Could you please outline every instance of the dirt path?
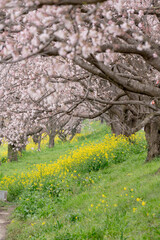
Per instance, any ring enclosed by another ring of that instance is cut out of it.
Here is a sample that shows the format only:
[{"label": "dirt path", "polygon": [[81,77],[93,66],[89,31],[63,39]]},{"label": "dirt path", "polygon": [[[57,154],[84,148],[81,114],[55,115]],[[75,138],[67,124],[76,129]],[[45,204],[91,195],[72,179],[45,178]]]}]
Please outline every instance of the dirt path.
[{"label": "dirt path", "polygon": [[14,209],[16,207],[12,206],[7,206],[5,207],[0,207],[0,240],[5,240],[6,234],[7,225],[10,223],[9,216],[10,218],[11,213]]}]

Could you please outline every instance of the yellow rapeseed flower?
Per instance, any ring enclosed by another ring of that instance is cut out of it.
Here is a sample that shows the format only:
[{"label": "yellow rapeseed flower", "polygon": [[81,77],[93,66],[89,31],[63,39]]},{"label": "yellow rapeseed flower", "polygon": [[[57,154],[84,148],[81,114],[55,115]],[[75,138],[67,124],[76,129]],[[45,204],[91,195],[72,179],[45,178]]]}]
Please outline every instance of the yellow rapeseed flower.
[{"label": "yellow rapeseed flower", "polygon": [[145,206],[146,204],[146,202],[144,201],[142,201],[142,206]]},{"label": "yellow rapeseed flower", "polygon": [[138,208],[133,208],[133,212],[135,212],[137,209]]},{"label": "yellow rapeseed flower", "polygon": [[[107,134],[102,142],[94,144],[93,143],[83,144],[75,150],[71,151],[69,155],[60,156],[58,160],[54,162],[50,162],[49,164],[34,164],[34,170],[26,173],[22,173],[18,176],[15,175],[11,176],[3,177],[0,183],[0,187],[4,189],[8,189],[10,187],[15,184],[21,184],[25,187],[39,182],[39,184],[36,184],[36,189],[41,190],[43,183],[43,179],[49,176],[59,179],[66,185],[65,178],[67,174],[75,179],[80,175],[74,176],[74,173],[78,172],[77,168],[82,165],[89,163],[90,166],[91,161],[100,165],[103,161],[107,162],[109,157],[114,158],[114,151],[119,145],[124,146],[126,150],[130,144],[129,140],[125,137],[121,135],[116,137],[115,135],[111,136]],[[30,137],[28,141],[27,147],[29,151],[38,148]],[[43,137],[42,148],[46,146],[48,140],[48,136],[42,135],[42,139]],[[94,183],[94,181],[88,177],[83,181],[84,185],[87,182]],[[138,142],[138,138],[135,134],[130,138]],[[128,190],[125,186],[123,190]],[[104,198],[104,194],[101,196]],[[30,199],[25,199],[28,201]]]}]

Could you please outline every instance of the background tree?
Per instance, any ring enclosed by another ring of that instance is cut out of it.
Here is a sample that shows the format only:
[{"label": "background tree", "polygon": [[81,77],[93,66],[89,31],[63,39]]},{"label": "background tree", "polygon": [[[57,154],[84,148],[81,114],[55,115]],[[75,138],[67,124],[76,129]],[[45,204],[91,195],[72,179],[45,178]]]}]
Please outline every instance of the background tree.
[{"label": "background tree", "polygon": [[[160,60],[159,43],[160,36],[159,33],[160,24],[159,5],[158,1],[128,1],[86,0],[85,4],[80,0],[71,1],[67,0],[53,1],[40,1],[36,2],[26,0],[20,1],[6,0],[2,0],[0,6],[2,10],[1,15],[1,32],[0,36],[1,46],[1,64],[8,64],[14,63],[38,56],[42,56],[46,59],[54,59],[54,66],[59,66],[59,56],[64,59],[63,68],[63,76],[57,76],[60,80],[64,79],[69,82],[70,78],[89,85],[83,93],[80,91],[78,95],[74,100],[74,104],[67,105],[68,109],[63,104],[59,108],[59,113],[64,113],[85,118],[94,118],[102,115],[107,112],[113,121],[113,131],[115,131],[115,126],[114,121],[118,119],[122,129],[128,129],[118,132],[124,132],[127,136],[145,126],[146,135],[149,146],[147,161],[151,160],[155,156],[160,155],[159,148],[159,136],[160,132],[159,119],[160,112],[159,107],[159,98],[160,94],[159,83]],[[96,78],[96,81],[107,83],[106,98],[103,94],[103,83],[101,87],[101,95],[96,95],[97,90],[93,92],[89,89],[97,85],[93,82]],[[79,79],[78,72],[82,73]],[[72,65],[70,72],[68,67]],[[82,74],[85,81],[82,81]],[[78,110],[83,108],[83,112]],[[38,70],[38,61],[36,64]]]}]

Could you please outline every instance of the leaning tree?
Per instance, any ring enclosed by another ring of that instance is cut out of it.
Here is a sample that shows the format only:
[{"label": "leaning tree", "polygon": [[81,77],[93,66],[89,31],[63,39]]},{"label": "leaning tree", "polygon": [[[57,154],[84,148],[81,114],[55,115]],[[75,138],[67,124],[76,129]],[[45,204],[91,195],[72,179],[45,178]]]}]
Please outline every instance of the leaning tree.
[{"label": "leaning tree", "polygon": [[[70,82],[70,76],[67,80],[68,64],[72,66],[72,79],[76,79],[77,71],[82,71],[84,80],[88,83],[84,93],[79,92],[75,102],[72,107],[60,106],[59,112],[64,112],[69,115],[90,118],[108,114],[113,121],[113,131],[117,131],[120,126],[127,135],[144,127],[148,144],[148,161],[154,157],[160,155],[160,127],[159,120],[160,116],[159,101],[160,90],[159,85],[160,59],[160,53],[159,49],[160,43],[160,16],[159,12],[160,8],[159,1],[147,0],[137,0],[133,1],[125,0],[86,0],[85,2],[81,0],[41,0],[37,1],[29,0],[1,0],[0,6],[1,10],[0,17],[0,38],[1,44],[0,55],[2,64],[15,64],[21,61],[25,62],[29,58],[33,59],[37,55],[45,59],[54,58],[55,61],[53,67],[57,65],[56,61],[59,56],[66,61],[65,68],[63,70],[64,76],[58,76],[60,80],[65,79]],[[101,91],[100,95],[94,92],[94,85],[97,80],[104,83],[100,86]],[[78,111],[77,108],[84,104],[89,107],[89,111]],[[107,91],[103,95],[103,86],[107,84]],[[77,81],[83,82],[78,76]],[[120,124],[116,125],[117,119]],[[93,93],[91,90],[93,85]]]}]

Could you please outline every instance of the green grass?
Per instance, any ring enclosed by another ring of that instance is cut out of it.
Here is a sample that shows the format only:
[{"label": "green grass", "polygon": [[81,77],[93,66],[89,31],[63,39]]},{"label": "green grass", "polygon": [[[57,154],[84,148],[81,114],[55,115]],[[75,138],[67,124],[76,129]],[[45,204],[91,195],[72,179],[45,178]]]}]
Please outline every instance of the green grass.
[{"label": "green grass", "polygon": [[[86,143],[90,141],[98,142],[102,140],[107,133],[111,133],[109,128],[105,124],[101,124],[97,121],[96,121],[91,124],[90,125],[89,121],[85,121],[83,124],[82,133],[77,137],[78,141],[68,142],[64,142],[64,143],[59,141],[55,146],[54,148],[48,149],[50,148],[45,149],[40,152],[36,151],[30,152],[24,152],[22,153],[22,157],[19,157],[18,162],[10,162],[2,163],[2,165],[0,165],[0,180],[5,176],[7,176],[15,174],[19,174],[22,172],[27,172],[35,168],[35,164],[44,163],[50,163],[56,161],[60,156],[65,154],[78,147],[81,146],[82,143]],[[0,153],[6,150],[6,145],[4,148],[2,144],[2,146],[0,146]]]},{"label": "green grass", "polygon": [[[15,217],[15,222],[10,225],[10,230],[8,239],[54,239],[122,239],[133,239],[137,240],[148,239],[160,239],[159,227],[160,221],[160,199],[159,186],[160,176],[155,174],[156,171],[160,166],[159,162],[153,162],[148,164],[144,164],[145,154],[132,155],[128,161],[116,165],[112,165],[110,168],[101,170],[98,172],[92,172],[86,175],[96,182],[86,187],[82,190],[76,189],[75,190],[71,197],[62,197],[54,203],[54,208],[46,218],[42,213],[41,218],[34,216],[21,220],[17,217],[19,212],[16,213]],[[141,198],[147,204],[143,207],[141,203],[136,201],[137,198]],[[44,208],[46,212],[48,206],[49,208],[50,200]],[[101,197],[103,193],[107,197],[105,198]],[[133,208],[137,208],[136,212],[133,212]]]},{"label": "green grass", "polygon": [[[53,196],[49,197],[46,193],[45,189],[41,191],[37,191],[31,187],[23,192],[16,201],[17,207],[14,213],[12,222],[9,226],[7,240],[24,240],[28,239],[35,240],[103,240],[160,240],[160,193],[159,189],[160,183],[160,174],[154,174],[160,166],[160,158],[146,164],[144,163],[146,156],[146,152],[142,148],[142,152],[138,146],[132,152],[128,153],[126,161],[115,164],[111,163],[109,167],[95,171],[81,173],[81,176],[74,179],[67,179],[71,191],[63,191],[63,184],[59,184],[59,188]],[[87,135],[85,137],[80,136],[77,142],[61,144],[57,145],[53,150],[47,149],[41,152],[29,153],[25,153],[18,163],[1,164],[3,177],[6,173],[12,175],[16,168],[18,173],[33,168],[33,164],[53,161],[66,152],[81,145],[83,141],[92,141],[96,142],[101,141],[108,129],[105,125],[99,125],[96,121],[92,127],[93,136],[90,131],[87,133],[87,126],[83,129]],[[48,179],[44,187],[50,187],[48,183],[54,179]],[[123,153],[118,153],[123,159]],[[7,165],[9,169],[7,173]]]}]

